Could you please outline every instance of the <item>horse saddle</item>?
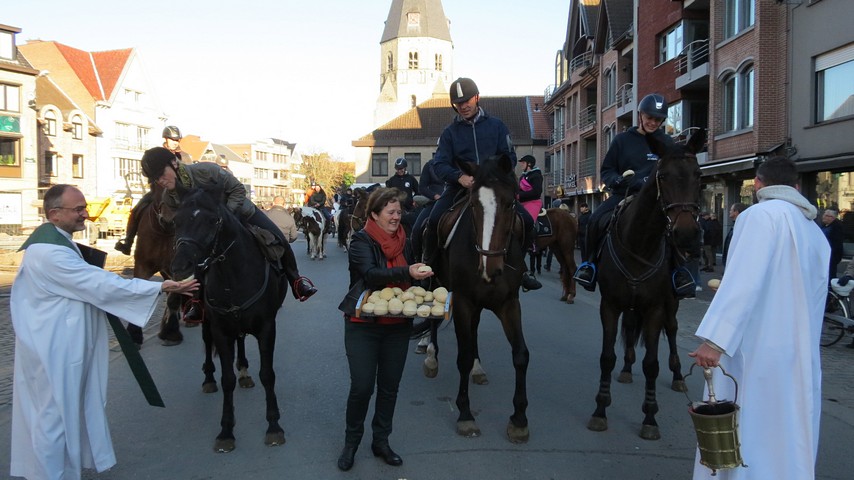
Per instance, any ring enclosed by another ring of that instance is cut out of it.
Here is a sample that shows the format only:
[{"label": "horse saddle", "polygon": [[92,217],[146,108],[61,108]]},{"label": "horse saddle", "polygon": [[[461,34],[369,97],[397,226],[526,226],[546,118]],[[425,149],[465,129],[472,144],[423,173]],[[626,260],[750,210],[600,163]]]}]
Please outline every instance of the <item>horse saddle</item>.
[{"label": "horse saddle", "polygon": [[547,215],[545,210],[542,210],[536,219],[535,227],[536,231],[538,237],[547,237],[553,235],[553,229],[550,221]]},{"label": "horse saddle", "polygon": [[247,224],[246,226],[255,239],[257,244],[267,260],[271,262],[273,265],[278,266],[280,259],[284,253],[285,248],[277,237],[267,230],[255,225]]},{"label": "horse saddle", "polygon": [[454,203],[451,208],[442,214],[438,223],[437,232],[439,240],[439,247],[446,248],[450,244],[451,240],[464,211],[470,206],[468,196],[465,191],[461,191],[457,196]]}]

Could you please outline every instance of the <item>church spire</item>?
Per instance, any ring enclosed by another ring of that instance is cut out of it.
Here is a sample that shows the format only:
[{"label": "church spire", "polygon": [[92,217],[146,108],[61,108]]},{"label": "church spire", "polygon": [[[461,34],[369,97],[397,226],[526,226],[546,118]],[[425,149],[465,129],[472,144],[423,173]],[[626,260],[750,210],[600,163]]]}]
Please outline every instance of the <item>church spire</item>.
[{"label": "church spire", "polygon": [[380,43],[381,56],[380,69],[380,92],[375,113],[375,126],[381,126],[420,103],[431,98],[436,90],[445,92],[453,79],[453,45],[450,34],[449,21],[445,16],[441,0],[392,0]]}]

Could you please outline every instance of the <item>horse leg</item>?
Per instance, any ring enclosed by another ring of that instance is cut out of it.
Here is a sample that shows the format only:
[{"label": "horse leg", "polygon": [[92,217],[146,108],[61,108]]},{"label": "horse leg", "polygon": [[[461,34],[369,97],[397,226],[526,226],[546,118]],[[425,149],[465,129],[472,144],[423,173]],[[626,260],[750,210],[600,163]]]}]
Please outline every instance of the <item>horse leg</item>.
[{"label": "horse leg", "polygon": [[660,336],[660,327],[653,328],[652,325],[660,325],[660,323],[650,322],[651,318],[647,318],[647,325],[645,329],[644,336],[646,351],[642,363],[645,380],[645,395],[642,410],[645,415],[640,433],[640,437],[647,440],[657,440],[661,438],[659,429],[655,417],[659,409],[656,398],[656,388],[655,384],[659,373],[658,352],[658,343]]},{"label": "horse leg", "polygon": [[273,361],[275,346],[276,329],[275,324],[275,315],[276,309],[272,309],[272,318],[265,319],[265,326],[257,336],[260,356],[260,362],[259,377],[265,391],[267,428],[264,439],[265,445],[270,446],[284,445],[285,441],[284,431],[279,424],[280,414],[275,391],[275,374],[273,366]]},{"label": "horse leg", "polygon": [[515,371],[515,388],[513,400],[514,410],[507,427],[507,433],[509,440],[513,443],[526,443],[529,438],[528,420],[526,414],[528,403],[526,386],[527,370],[529,362],[529,354],[523,334],[520,305],[517,297],[514,301],[506,302],[496,314],[500,318],[505,335],[510,343],[512,352],[512,359]]},{"label": "horse leg", "polygon": [[681,364],[677,349],[676,341],[678,326],[675,309],[678,308],[678,300],[672,310],[672,313],[668,313],[667,322],[665,328],[665,332],[667,337],[669,349],[669,355],[668,359],[669,367],[672,373],[672,377],[671,390],[679,392],[686,392],[687,388],[681,370]]},{"label": "horse leg", "polygon": [[553,253],[560,267],[560,275],[562,287],[562,295],[559,301],[565,301],[570,304],[574,304],[574,299],[576,295],[575,282],[572,276],[576,269],[574,258],[574,252],[571,246],[566,245],[567,241],[557,242],[548,248],[553,249]]},{"label": "horse leg", "polygon": [[464,302],[458,302],[454,307],[454,323],[458,346],[457,364],[459,375],[459,386],[456,401],[459,413],[456,430],[459,435],[467,437],[475,437],[480,436],[481,432],[475,421],[470,409],[470,402],[468,390],[468,376],[474,362],[475,338],[473,334],[473,318],[479,318],[481,310],[470,305],[459,305]]},{"label": "horse leg", "polygon": [[202,335],[205,353],[205,360],[202,369],[204,376],[202,388],[203,393],[214,393],[218,391],[217,384],[214,375],[216,368],[213,359],[212,350],[213,352],[213,340],[212,338],[210,322],[202,322]]},{"label": "horse leg", "polygon": [[479,357],[478,344],[478,335],[479,317],[474,320],[474,325],[472,331],[474,339],[473,338],[474,352],[474,360],[471,372],[470,373],[472,383],[479,385],[487,385],[489,382],[487,375],[481,364]]},{"label": "horse leg", "polygon": [[180,310],[181,295],[173,294],[168,294],[167,301],[166,310],[162,319],[158,336],[163,346],[174,346],[183,343],[183,336],[180,330],[178,314]]},{"label": "horse leg", "polygon": [[618,377],[617,381],[624,384],[633,383],[632,372],[633,365],[636,361],[636,352],[635,348],[639,334],[637,327],[640,323],[636,313],[628,311],[623,313],[622,324],[624,335],[624,365]]},{"label": "horse leg", "polygon": [[213,333],[220,358],[221,376],[221,381],[223,397],[223,403],[221,421],[221,430],[215,439],[214,451],[218,453],[224,453],[233,451],[235,447],[235,439],[233,434],[233,430],[235,423],[235,418],[233,400],[233,395],[236,384],[236,376],[233,369],[234,353],[234,339],[220,338],[225,336],[221,333]]},{"label": "horse leg", "polygon": [[587,425],[588,429],[594,431],[604,431],[608,428],[607,424],[606,409],[611,403],[610,385],[611,381],[611,375],[616,363],[615,346],[619,316],[620,312],[603,300],[600,304],[600,315],[603,331],[602,348],[600,356],[600,381],[596,401],[597,406]]},{"label": "horse leg", "polygon": [[439,349],[438,344],[438,329],[440,321],[438,320],[431,320],[429,343],[426,348],[426,356],[423,365],[423,372],[427,378],[435,378],[438,373],[438,353]]},{"label": "horse leg", "polygon": [[253,388],[255,384],[251,376],[248,372],[248,361],[245,354],[245,335],[239,335],[237,338],[237,353],[236,366],[238,373],[238,385],[242,388]]}]

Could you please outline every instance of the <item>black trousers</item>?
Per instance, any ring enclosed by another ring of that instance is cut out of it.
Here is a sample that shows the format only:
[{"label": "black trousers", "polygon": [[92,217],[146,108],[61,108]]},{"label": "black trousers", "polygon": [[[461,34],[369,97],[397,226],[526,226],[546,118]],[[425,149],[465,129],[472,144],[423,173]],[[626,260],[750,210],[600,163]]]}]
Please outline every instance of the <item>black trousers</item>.
[{"label": "black trousers", "polygon": [[373,445],[387,445],[393,426],[393,418],[399,386],[407,356],[411,327],[410,323],[383,325],[372,323],[351,322],[345,319],[345,348],[349,366],[351,381],[346,411],[345,445],[350,446],[359,446],[364,432],[364,424],[375,384],[377,388],[374,415],[372,423]]}]

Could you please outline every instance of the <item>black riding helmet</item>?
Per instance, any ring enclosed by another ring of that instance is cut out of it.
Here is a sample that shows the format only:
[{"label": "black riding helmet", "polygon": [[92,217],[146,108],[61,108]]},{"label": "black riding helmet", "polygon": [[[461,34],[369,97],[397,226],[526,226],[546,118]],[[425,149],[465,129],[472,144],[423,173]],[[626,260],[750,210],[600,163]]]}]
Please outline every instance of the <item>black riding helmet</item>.
[{"label": "black riding helmet", "polygon": [[163,129],[162,136],[163,138],[170,139],[175,141],[179,141],[183,138],[177,126],[167,126]]},{"label": "black riding helmet", "polygon": [[408,166],[407,160],[405,158],[401,157],[397,159],[396,159],[394,167],[396,169],[406,169]]},{"label": "black riding helmet", "polygon": [[536,164],[536,159],[534,156],[530,155],[524,155],[519,161],[519,162],[523,162],[528,164],[532,168],[537,165]]},{"label": "black riding helmet", "polygon": [[451,84],[449,92],[450,100],[452,105],[465,102],[467,101],[479,93],[478,87],[472,79],[461,77],[456,80]]},{"label": "black riding helmet", "polygon": [[172,162],[177,160],[175,154],[169,150],[163,147],[155,147],[149,149],[144,152],[141,162],[144,175],[148,178],[150,182],[154,182],[162,176],[166,167],[172,167]]},{"label": "black riding helmet", "polygon": [[638,111],[646,114],[654,118],[662,120],[667,118],[667,106],[663,95],[655,93],[644,96],[638,106]]}]

